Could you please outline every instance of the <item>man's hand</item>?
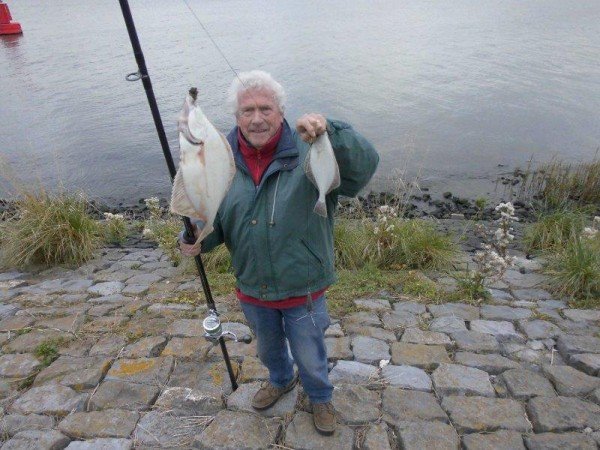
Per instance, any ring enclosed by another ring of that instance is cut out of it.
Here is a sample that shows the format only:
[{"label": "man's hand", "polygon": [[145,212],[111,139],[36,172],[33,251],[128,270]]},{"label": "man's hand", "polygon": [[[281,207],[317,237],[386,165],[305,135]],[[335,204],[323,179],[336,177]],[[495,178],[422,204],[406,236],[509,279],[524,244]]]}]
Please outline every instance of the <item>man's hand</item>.
[{"label": "man's hand", "polygon": [[310,113],[304,115],[296,121],[296,129],[303,141],[311,143],[320,135],[326,132],[326,120],[323,115],[316,113]]},{"label": "man's hand", "polygon": [[[183,255],[188,256],[194,257],[201,253],[201,246],[199,242],[198,245],[192,244],[185,244],[180,238],[179,245],[180,251]],[[194,235],[196,240],[199,235],[199,231],[197,226],[194,226]]]}]

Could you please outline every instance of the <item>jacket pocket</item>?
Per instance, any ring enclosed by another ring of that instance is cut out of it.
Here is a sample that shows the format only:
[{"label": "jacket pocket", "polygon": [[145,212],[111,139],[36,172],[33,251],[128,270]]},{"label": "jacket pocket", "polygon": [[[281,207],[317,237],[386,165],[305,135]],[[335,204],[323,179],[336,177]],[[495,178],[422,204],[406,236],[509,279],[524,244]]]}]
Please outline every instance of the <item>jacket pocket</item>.
[{"label": "jacket pocket", "polygon": [[313,257],[317,259],[317,260],[321,266],[324,266],[323,259],[311,246],[305,239],[301,238],[300,240],[301,242],[308,251],[309,253],[313,255]]}]

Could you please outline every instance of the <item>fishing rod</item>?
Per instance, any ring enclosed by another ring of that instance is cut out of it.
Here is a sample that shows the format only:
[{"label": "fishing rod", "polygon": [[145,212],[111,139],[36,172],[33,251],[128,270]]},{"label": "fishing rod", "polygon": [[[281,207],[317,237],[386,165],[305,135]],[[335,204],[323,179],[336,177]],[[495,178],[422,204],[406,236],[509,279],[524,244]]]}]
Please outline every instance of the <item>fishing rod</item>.
[{"label": "fishing rod", "polygon": [[[138,67],[138,72],[131,73],[126,76],[127,81],[142,81],[161,145],[170,176],[172,184],[176,174],[176,170],[162,122],[143,54],[129,6],[128,0],[119,0],[122,12]],[[236,390],[238,386],[225,343],[225,338],[238,342],[250,343],[252,339],[248,334],[239,338],[233,333],[229,331],[223,331],[201,258],[198,254],[194,259],[200,277],[208,308],[208,315],[203,321],[203,327],[205,331],[204,337],[215,345],[220,345],[233,390]],[[187,243],[195,243],[194,227],[188,217],[182,217],[185,229],[183,240]]]}]

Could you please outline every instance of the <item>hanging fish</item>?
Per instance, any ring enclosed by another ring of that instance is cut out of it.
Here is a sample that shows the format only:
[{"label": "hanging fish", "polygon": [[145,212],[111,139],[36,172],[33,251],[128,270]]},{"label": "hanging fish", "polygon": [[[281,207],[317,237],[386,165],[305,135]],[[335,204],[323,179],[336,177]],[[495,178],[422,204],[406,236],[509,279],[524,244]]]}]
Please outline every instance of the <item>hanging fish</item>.
[{"label": "hanging fish", "polygon": [[197,220],[200,233],[196,241],[197,246],[213,229],[213,223],[219,207],[229,188],[235,174],[235,164],[231,148],[227,140],[211,123],[206,117],[196,102],[198,92],[196,88],[191,88],[185,100],[178,122],[180,153],[180,163],[173,184],[170,208],[171,212]]},{"label": "hanging fish", "polygon": [[325,201],[325,196],[340,185],[340,177],[338,165],[330,142],[327,133],[323,133],[312,143],[304,164],[304,169],[307,176],[318,190],[319,196],[313,211],[320,216],[327,217],[327,209]]}]

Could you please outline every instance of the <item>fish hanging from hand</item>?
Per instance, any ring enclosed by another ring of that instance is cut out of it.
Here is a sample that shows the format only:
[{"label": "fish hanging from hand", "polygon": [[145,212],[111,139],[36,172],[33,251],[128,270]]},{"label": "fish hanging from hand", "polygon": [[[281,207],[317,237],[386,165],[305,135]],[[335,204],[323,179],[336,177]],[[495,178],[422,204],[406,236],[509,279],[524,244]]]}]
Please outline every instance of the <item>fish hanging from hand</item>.
[{"label": "fish hanging from hand", "polygon": [[171,212],[197,220],[199,232],[195,245],[199,246],[201,241],[213,230],[213,223],[219,207],[230,186],[235,174],[235,165],[231,147],[226,139],[212,124],[206,117],[201,109],[196,103],[198,92],[196,88],[191,88],[185,100],[182,111],[178,119],[178,124],[180,151],[180,163],[173,184],[170,208]]},{"label": "fish hanging from hand", "polygon": [[325,200],[325,196],[340,185],[340,177],[338,165],[330,142],[327,133],[323,133],[312,143],[304,164],[304,169],[307,176],[314,185],[318,189],[319,195],[313,211],[320,216],[327,217],[327,209]]}]

